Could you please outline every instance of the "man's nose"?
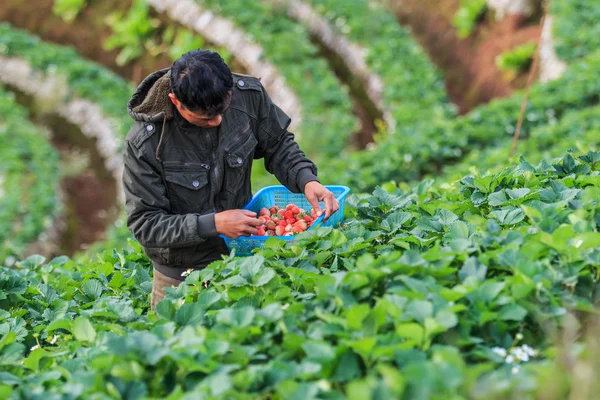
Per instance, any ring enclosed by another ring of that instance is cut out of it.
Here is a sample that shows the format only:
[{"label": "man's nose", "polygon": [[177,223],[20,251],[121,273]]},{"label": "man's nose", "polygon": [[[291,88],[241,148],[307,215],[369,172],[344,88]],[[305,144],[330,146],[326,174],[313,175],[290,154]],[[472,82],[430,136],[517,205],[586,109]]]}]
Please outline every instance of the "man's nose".
[{"label": "man's nose", "polygon": [[208,121],[208,123],[211,127],[215,127],[221,124],[222,120],[222,116],[220,115],[218,115],[212,119]]}]

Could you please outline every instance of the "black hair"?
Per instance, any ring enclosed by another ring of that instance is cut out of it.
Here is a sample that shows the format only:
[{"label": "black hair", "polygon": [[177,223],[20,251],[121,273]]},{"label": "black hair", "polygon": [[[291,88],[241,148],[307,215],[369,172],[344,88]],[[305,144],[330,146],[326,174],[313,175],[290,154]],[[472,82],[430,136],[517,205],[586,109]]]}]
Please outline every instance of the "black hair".
[{"label": "black hair", "polygon": [[229,68],[223,59],[218,53],[207,50],[198,49],[186,53],[172,64],[170,79],[171,90],[184,107],[191,111],[202,111],[210,117],[222,113],[230,100],[230,92],[233,87],[233,77]]}]

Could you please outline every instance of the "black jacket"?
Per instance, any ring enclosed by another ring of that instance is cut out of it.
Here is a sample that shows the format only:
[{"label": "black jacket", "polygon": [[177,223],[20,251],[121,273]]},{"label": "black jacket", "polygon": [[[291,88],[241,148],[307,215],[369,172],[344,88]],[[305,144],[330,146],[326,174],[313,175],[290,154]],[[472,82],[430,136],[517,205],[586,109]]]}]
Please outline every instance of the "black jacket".
[{"label": "black jacket", "polygon": [[169,68],[150,74],[139,86],[128,104],[128,112],[135,121],[127,135],[124,145],[124,170],[123,181],[126,199],[127,226],[160,272],[173,278],[183,279],[180,274],[188,268],[199,269],[218,259],[228,250],[216,231],[213,214],[224,210],[241,208],[252,198],[250,178],[253,159],[263,158],[266,169],[275,175],[280,182],[293,192],[300,193],[307,182],[316,180],[317,168],[305,155],[294,140],[294,135],[286,130],[291,119],[272,102],[258,79],[235,74],[232,102],[223,115],[222,123],[216,128],[201,128],[190,124],[180,116],[168,97],[169,89]]}]

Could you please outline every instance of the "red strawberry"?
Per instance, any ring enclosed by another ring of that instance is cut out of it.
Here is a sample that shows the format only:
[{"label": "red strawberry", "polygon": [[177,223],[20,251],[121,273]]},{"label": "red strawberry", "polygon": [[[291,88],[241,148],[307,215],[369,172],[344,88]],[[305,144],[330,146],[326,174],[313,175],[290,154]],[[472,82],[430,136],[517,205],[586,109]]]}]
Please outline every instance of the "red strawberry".
[{"label": "red strawberry", "polygon": [[295,228],[298,228],[302,230],[300,231],[305,231],[308,227],[308,226],[307,222],[303,220],[300,220],[293,224],[294,229]]},{"label": "red strawberry", "polygon": [[278,206],[274,206],[269,209],[271,215],[275,214],[279,211],[279,207]]},{"label": "red strawberry", "polygon": [[293,218],[293,213],[291,211],[287,211],[284,213],[284,217],[287,219]]},{"label": "red strawberry", "polygon": [[288,225],[287,221],[283,220],[282,220],[280,221],[279,221],[278,225],[284,227]]},{"label": "red strawberry", "polygon": [[262,208],[259,212],[259,216],[270,216],[271,214],[270,210],[266,208]]},{"label": "red strawberry", "polygon": [[296,206],[293,206],[291,210],[293,214],[298,214],[300,213],[300,209]]},{"label": "red strawberry", "polygon": [[288,204],[286,207],[286,211],[291,211],[291,209],[296,205],[292,204]]},{"label": "red strawberry", "polygon": [[285,228],[286,227],[281,226],[277,226],[275,230],[275,234],[278,236],[282,236],[286,233]]},{"label": "red strawberry", "polygon": [[257,235],[260,236],[265,236],[266,233],[264,229],[261,227],[262,228],[258,228],[258,230]]},{"label": "red strawberry", "polygon": [[303,220],[308,224],[312,223],[313,220],[311,216],[306,215],[306,216],[303,217]]},{"label": "red strawberry", "polygon": [[266,232],[266,235],[269,236],[275,236],[275,232],[272,230],[270,230]]},{"label": "red strawberry", "polygon": [[267,229],[272,229],[270,230],[276,229],[274,228],[278,225],[273,221],[267,221],[265,225]]},{"label": "red strawberry", "polygon": [[293,229],[293,225],[288,225],[284,228],[286,232],[291,232]]}]

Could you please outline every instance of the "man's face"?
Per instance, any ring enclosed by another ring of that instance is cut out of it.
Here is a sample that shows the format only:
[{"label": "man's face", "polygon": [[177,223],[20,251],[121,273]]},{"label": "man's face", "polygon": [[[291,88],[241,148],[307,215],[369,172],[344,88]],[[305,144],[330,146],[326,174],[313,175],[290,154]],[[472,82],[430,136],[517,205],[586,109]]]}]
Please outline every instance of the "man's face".
[{"label": "man's face", "polygon": [[206,128],[211,128],[216,127],[221,124],[222,120],[222,116],[225,111],[229,106],[231,99],[231,91],[225,107],[222,114],[212,115],[208,115],[200,111],[192,111],[188,109],[177,99],[173,93],[169,93],[169,97],[173,103],[176,107],[181,116],[190,123],[199,127]]}]

